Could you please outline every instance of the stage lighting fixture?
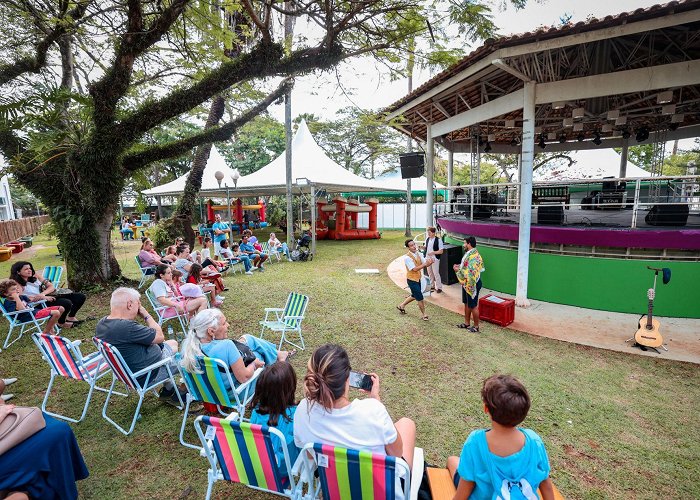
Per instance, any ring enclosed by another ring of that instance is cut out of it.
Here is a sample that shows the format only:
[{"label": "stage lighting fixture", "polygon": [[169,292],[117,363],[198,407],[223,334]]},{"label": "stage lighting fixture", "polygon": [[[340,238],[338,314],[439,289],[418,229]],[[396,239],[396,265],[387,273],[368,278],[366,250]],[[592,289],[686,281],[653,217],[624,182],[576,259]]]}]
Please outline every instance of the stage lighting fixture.
[{"label": "stage lighting fixture", "polygon": [[580,133],[577,137],[577,141],[579,142],[583,142],[585,138],[585,135],[582,133]]},{"label": "stage lighting fixture", "polygon": [[563,122],[563,126],[566,127],[572,127],[573,125],[573,119],[571,118],[564,118]]},{"label": "stage lighting fixture", "polygon": [[668,104],[661,107],[661,114],[666,115],[671,115],[675,114],[676,109],[676,105],[674,104]]},{"label": "stage lighting fixture", "polygon": [[505,127],[508,128],[515,128],[515,120],[505,120]]},{"label": "stage lighting fixture", "polygon": [[604,133],[608,133],[612,132],[613,128],[612,125],[608,124],[604,124],[602,127],[601,131]]},{"label": "stage lighting fixture", "polygon": [[583,118],[584,116],[585,111],[583,107],[578,107],[580,108],[575,108],[572,112],[572,118],[577,119]]},{"label": "stage lighting fixture", "polygon": [[489,134],[487,138],[487,141],[490,142],[494,142],[496,141],[496,137],[495,134]]},{"label": "stage lighting fixture", "polygon": [[583,123],[576,123],[573,128],[574,131],[579,132],[583,131],[584,127]]},{"label": "stage lighting fixture", "polygon": [[602,142],[601,137],[599,132],[596,132],[594,135],[593,143],[596,145],[600,145]]},{"label": "stage lighting fixture", "polygon": [[486,143],[483,149],[483,152],[488,153],[492,151],[492,148],[490,142],[486,142]]},{"label": "stage lighting fixture", "polygon": [[547,138],[549,140],[556,140],[557,137],[555,132],[549,132]]},{"label": "stage lighting fixture", "polygon": [[684,114],[674,114],[671,119],[672,123],[682,123],[684,120]]},{"label": "stage lighting fixture", "polygon": [[561,143],[565,143],[567,139],[566,135],[562,133],[559,137],[559,142]]},{"label": "stage lighting fixture", "polygon": [[669,129],[672,131],[674,131],[678,129],[681,123],[673,122],[669,125]]},{"label": "stage lighting fixture", "polygon": [[622,133],[622,138],[625,139],[629,139],[631,135],[628,129],[624,129]]},{"label": "stage lighting fixture", "polygon": [[552,104],[552,108],[556,110],[562,109],[565,107],[566,103],[563,101],[557,101],[553,103]]},{"label": "stage lighting fixture", "polygon": [[607,112],[607,120],[614,121],[612,120],[616,120],[619,118],[620,112],[619,110],[611,110]]},{"label": "stage lighting fixture", "polygon": [[657,95],[657,103],[660,104],[664,104],[672,102],[673,98],[673,91],[668,90],[670,91],[665,91],[658,94]]},{"label": "stage lighting fixture", "polygon": [[619,116],[615,121],[615,125],[618,126],[626,125],[627,123],[627,117],[625,116]]},{"label": "stage lighting fixture", "polygon": [[538,144],[540,148],[545,149],[546,147],[546,145],[544,135],[540,135],[540,138]]},{"label": "stage lighting fixture", "polygon": [[649,130],[647,127],[643,127],[637,130],[635,138],[637,142],[642,142],[648,139],[649,137]]}]

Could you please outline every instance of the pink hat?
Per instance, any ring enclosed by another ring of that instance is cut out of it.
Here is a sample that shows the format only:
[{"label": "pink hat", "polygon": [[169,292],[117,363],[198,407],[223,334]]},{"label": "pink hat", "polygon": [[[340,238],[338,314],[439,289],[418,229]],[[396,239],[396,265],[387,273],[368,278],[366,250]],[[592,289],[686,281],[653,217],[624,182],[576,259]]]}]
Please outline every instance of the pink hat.
[{"label": "pink hat", "polygon": [[198,285],[190,283],[186,283],[180,287],[180,291],[183,296],[189,298],[195,298],[203,296],[203,293],[201,289]]}]

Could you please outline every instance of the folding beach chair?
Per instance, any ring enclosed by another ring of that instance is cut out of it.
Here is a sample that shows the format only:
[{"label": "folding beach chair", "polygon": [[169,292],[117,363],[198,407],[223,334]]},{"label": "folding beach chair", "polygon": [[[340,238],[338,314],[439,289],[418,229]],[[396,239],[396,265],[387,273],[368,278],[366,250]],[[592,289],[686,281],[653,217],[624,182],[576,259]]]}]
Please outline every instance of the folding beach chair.
[{"label": "folding beach chair", "polygon": [[281,261],[280,249],[276,248],[271,248],[269,244],[269,242],[265,242],[261,243],[261,245],[263,252],[267,253],[270,257],[268,260],[271,264],[273,260],[271,256],[275,256],[278,262]]},{"label": "folding beach chair", "polygon": [[43,269],[42,276],[51,282],[55,288],[59,288],[61,279],[63,274],[63,266],[47,266]]},{"label": "folding beach chair", "polygon": [[[96,351],[86,356],[82,355],[80,348],[81,340],[72,341],[62,336],[33,333],[32,338],[42,354],[43,359],[51,366],[51,377],[42,404],[42,411],[50,415],[70,422],[77,423],[83,420],[86,415],[91,398],[95,389],[105,392],[109,390],[97,386],[96,382],[109,372],[109,365],[105,362],[100,353]],[[48,411],[46,406],[56,377],[63,377],[67,379],[87,382],[90,387],[81,416],[77,419]]]},{"label": "folding beach chair", "polygon": [[[170,309],[170,306],[162,306],[157,300],[150,289],[146,289],[145,293],[158,320],[158,324],[162,326],[166,322],[170,320],[177,320],[183,333],[183,339],[187,334],[187,329],[188,319],[187,312],[180,313],[176,311],[176,315],[165,317],[166,311]],[[172,300],[177,300],[177,298],[172,298]]]},{"label": "folding beach chair", "polygon": [[[36,317],[36,311],[30,307],[36,304],[40,304],[42,308],[46,307],[46,301],[39,301],[29,304],[30,308],[26,309],[9,312],[5,309],[5,298],[0,298],[0,311],[5,319],[9,321],[9,329],[3,347],[5,349],[12,344],[20,339],[27,328],[31,331],[35,331],[42,334],[44,323],[48,320],[50,316],[38,319]],[[13,331],[16,327],[20,327],[19,335],[10,343],[10,339]],[[29,314],[31,319],[24,321],[19,318],[24,313]],[[55,329],[58,334],[60,331],[56,325]]]},{"label": "folding beach chair", "polygon": [[[416,499],[423,472],[423,451],[419,448],[415,449],[413,464],[413,478],[409,466],[402,458],[317,443],[307,443],[300,453],[299,459],[304,461],[302,477],[306,481],[313,481],[314,469],[318,475],[318,484],[313,485],[314,499],[318,496],[324,500],[411,500]],[[403,486],[399,479],[403,478]]]},{"label": "folding beach chair", "polygon": [[135,256],[134,258],[140,271],[141,276],[140,281],[138,287],[140,289],[148,279],[155,277],[155,266],[143,266],[138,256]]},{"label": "folding beach chair", "polygon": [[[210,465],[208,472],[208,484],[206,499],[210,499],[214,483],[223,480],[240,483],[254,489],[293,499],[301,499],[301,485],[295,481],[293,468],[286,447],[284,447],[284,463],[278,465],[274,452],[271,436],[273,435],[285,443],[284,435],[277,429],[250,423],[227,420],[215,417],[199,416],[195,421],[195,427]],[[201,429],[206,426],[206,433]]]},{"label": "folding beach chair", "polygon": [[[261,329],[260,338],[263,338],[263,334],[266,329],[281,333],[280,343],[277,349],[281,349],[282,345],[285,341],[298,349],[304,350],[304,340],[302,334],[302,323],[308,303],[308,296],[293,292],[291,292],[288,297],[286,304],[284,308],[265,308],[265,316],[264,320],[260,321]],[[287,337],[288,332],[293,332],[298,334],[299,338],[299,345],[289,340]]]},{"label": "folding beach chair", "polygon": [[[236,387],[234,383],[234,378],[225,362],[219,359],[203,356],[198,358],[199,367],[202,373],[192,373],[184,369],[181,364],[181,356],[178,352],[176,356],[180,373],[186,384],[188,391],[180,433],[180,441],[183,446],[198,449],[202,447],[188,443],[184,439],[184,434],[189,408],[193,400],[216,405],[220,414],[224,416],[228,415],[222,408],[230,408],[237,412],[238,418],[243,421],[246,407],[253,397],[255,382],[264,368],[258,368],[250,379]],[[226,389],[224,380],[228,380],[230,387],[234,388],[230,393]]]},{"label": "folding beach chair", "polygon": [[[140,409],[143,402],[144,395],[152,389],[155,394],[155,389],[169,379],[175,388],[175,393],[180,403],[179,409],[183,409],[183,403],[175,381],[174,375],[168,365],[172,358],[163,359],[135,373],[131,371],[116,347],[94,336],[93,341],[104,359],[112,370],[112,382],[103,407],[102,416],[121,432],[126,435],[130,434],[133,430],[140,413]],[[133,390],[137,392],[139,399],[135,412],[128,431],[121,427],[107,415],[107,409],[117,381],[124,383],[128,390]],[[150,380],[155,377],[162,366],[166,367],[169,377],[163,380],[154,382]],[[142,385],[138,379],[142,376],[146,377]]]}]

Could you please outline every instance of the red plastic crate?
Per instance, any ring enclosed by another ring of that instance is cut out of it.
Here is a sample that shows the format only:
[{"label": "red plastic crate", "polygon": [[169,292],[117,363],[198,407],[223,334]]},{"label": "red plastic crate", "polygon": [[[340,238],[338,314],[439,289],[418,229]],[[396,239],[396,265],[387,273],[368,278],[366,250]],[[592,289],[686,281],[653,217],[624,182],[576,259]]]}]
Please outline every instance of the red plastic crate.
[{"label": "red plastic crate", "polygon": [[[515,300],[489,294],[479,299],[479,313],[480,319],[503,326],[506,326],[510,324],[514,321],[515,309]],[[489,297],[496,297],[504,302],[497,303],[489,300]]]}]

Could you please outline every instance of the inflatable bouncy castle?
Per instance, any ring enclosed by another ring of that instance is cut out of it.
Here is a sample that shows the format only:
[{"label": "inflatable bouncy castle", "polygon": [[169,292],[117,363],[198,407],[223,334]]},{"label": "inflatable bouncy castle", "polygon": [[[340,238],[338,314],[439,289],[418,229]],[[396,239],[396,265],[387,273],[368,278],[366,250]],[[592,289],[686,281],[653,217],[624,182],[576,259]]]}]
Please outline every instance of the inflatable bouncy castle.
[{"label": "inflatable bouncy castle", "polygon": [[[380,239],[380,234],[377,228],[377,211],[378,199],[371,198],[362,203],[355,199],[347,199],[338,195],[330,204],[327,200],[320,200],[316,201],[317,209],[317,239],[349,240],[364,239]],[[368,228],[358,228],[358,217],[360,213],[369,213]]]}]

